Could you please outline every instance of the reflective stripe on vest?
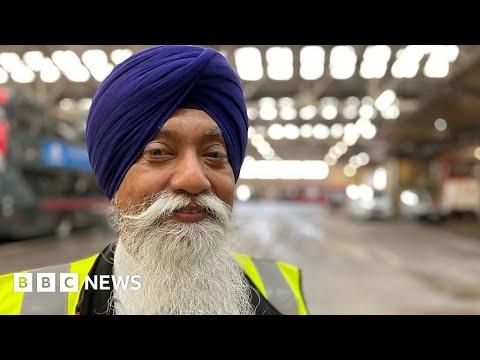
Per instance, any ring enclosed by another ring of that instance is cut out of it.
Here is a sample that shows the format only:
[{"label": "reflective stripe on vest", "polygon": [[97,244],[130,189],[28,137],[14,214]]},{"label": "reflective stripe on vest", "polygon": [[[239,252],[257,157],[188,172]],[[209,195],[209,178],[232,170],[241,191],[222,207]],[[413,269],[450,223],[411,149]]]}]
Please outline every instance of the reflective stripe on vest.
[{"label": "reflective stripe on vest", "polygon": [[[54,266],[28,271],[36,274],[41,273],[78,273],[79,285],[77,292],[60,292],[58,277],[56,279],[56,291],[47,293],[34,291],[22,293],[13,291],[14,274],[0,275],[0,314],[66,314],[71,315],[75,314],[75,308],[86,276],[89,272],[98,255],[98,253],[90,257],[68,264]],[[302,295],[300,277],[300,270],[296,267],[286,263],[261,260],[255,260],[247,255],[239,254],[233,254],[242,268],[263,296],[267,299],[283,314],[308,314]],[[34,280],[34,290],[37,288]]]},{"label": "reflective stripe on vest", "polygon": [[263,281],[268,300],[283,314],[290,315],[298,314],[297,303],[295,296],[289,285],[275,262],[259,260],[252,260]]},{"label": "reflective stripe on vest", "polygon": [[233,254],[245,272],[258,289],[262,295],[274,305],[282,314],[291,315],[307,315],[308,313],[302,294],[300,270],[296,267],[287,263],[253,259],[250,256],[242,254]]},{"label": "reflective stripe on vest", "polygon": [[55,282],[55,287],[54,292],[38,292],[37,289],[36,275],[40,273],[54,273],[56,274],[69,272],[70,264],[64,264],[62,265],[54,266],[28,271],[28,273],[33,273],[33,291],[24,293],[20,311],[20,315],[38,315],[45,314],[43,315],[66,314],[67,302],[67,292],[60,292],[60,283],[57,275]]}]

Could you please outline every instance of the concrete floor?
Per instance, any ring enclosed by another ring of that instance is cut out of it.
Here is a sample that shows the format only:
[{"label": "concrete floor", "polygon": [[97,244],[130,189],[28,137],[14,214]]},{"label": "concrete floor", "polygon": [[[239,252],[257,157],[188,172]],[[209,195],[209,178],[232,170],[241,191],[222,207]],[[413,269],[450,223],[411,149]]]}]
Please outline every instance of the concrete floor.
[{"label": "concrete floor", "polygon": [[[310,314],[480,314],[480,240],[453,232],[447,228],[408,222],[354,222],[347,219],[341,212],[331,213],[320,205],[284,203],[236,203],[235,214],[237,228],[233,241],[235,251],[246,253],[256,257],[276,259],[296,264],[302,269],[303,288]],[[84,257],[99,251],[116,237],[114,233],[99,229],[75,233],[64,240],[48,237],[0,244],[0,273],[12,272],[66,262]]]}]

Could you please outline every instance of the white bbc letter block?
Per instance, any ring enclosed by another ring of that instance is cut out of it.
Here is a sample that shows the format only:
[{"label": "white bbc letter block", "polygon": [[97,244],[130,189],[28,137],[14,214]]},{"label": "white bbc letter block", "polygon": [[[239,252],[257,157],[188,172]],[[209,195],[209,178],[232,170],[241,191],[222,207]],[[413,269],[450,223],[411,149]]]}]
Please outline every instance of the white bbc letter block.
[{"label": "white bbc letter block", "polygon": [[55,273],[37,273],[36,276],[37,282],[36,280],[37,286],[37,292],[55,292]]},{"label": "white bbc letter block", "polygon": [[33,274],[31,273],[14,273],[14,292],[32,292],[33,288]]},{"label": "white bbc letter block", "polygon": [[60,273],[60,292],[77,292],[78,290],[78,273]]}]

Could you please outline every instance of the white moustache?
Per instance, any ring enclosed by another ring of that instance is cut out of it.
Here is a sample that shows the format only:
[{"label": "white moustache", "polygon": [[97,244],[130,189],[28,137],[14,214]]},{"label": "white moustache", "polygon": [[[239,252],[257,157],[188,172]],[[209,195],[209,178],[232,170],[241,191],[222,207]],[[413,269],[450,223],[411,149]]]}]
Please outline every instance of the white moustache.
[{"label": "white moustache", "polygon": [[194,208],[198,210],[207,212],[209,216],[223,224],[229,223],[231,216],[231,207],[216,196],[212,194],[203,194],[192,197],[182,194],[177,195],[163,191],[155,196],[151,204],[146,209],[139,213],[131,215],[127,214],[122,214],[126,219],[138,221],[146,226],[150,226],[166,220],[175,212],[183,209]]}]

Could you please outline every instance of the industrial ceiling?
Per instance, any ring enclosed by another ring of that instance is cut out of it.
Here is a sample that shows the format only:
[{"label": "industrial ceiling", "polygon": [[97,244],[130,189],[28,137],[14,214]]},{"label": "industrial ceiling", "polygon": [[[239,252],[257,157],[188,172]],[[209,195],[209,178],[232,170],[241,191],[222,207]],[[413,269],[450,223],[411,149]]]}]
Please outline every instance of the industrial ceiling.
[{"label": "industrial ceiling", "polygon": [[[250,142],[247,154],[256,159],[321,160],[341,141],[354,124],[367,126],[365,136],[356,136],[335,160],[341,161],[364,150],[374,162],[384,161],[388,156],[433,157],[462,146],[470,146],[480,143],[480,45],[435,46],[388,45],[381,47],[370,45],[324,45],[308,48],[318,57],[317,62],[310,60],[313,65],[321,67],[320,72],[314,70],[309,80],[301,68],[308,63],[306,45],[201,45],[215,48],[223,53],[239,74],[244,73],[248,79],[242,79],[251,118],[251,140],[256,133],[270,145],[270,151],[261,151]],[[68,98],[75,100],[92,97],[100,82],[91,76],[84,82],[70,81],[62,70],[56,82],[43,82],[37,70],[35,79],[27,83],[15,82],[7,68],[2,86],[21,88],[55,102]],[[25,60],[24,54],[33,51],[40,51],[46,59],[59,50],[71,50],[81,59],[86,50],[99,49],[104,51],[110,64],[112,52],[117,49],[130,49],[133,53],[154,45],[2,45],[0,53],[15,53]],[[389,101],[397,108],[389,112],[375,101],[386,92],[395,96]],[[239,69],[238,49],[251,49],[246,69]],[[261,104],[269,102],[279,111],[267,120],[262,117]],[[277,72],[269,68],[275,62],[286,64],[289,70]],[[435,74],[432,67],[434,54],[444,57]],[[294,110],[283,117],[280,107],[282,103]],[[286,56],[280,61],[274,60],[272,48]],[[335,66],[340,72],[342,64],[351,68],[350,73],[335,73]],[[260,72],[247,74],[253,68],[256,55]],[[268,129],[274,124],[282,125],[275,134]],[[325,110],[326,105],[337,108],[332,113]],[[401,75],[402,62],[410,64]],[[352,113],[346,110],[347,106],[356,107]],[[330,130],[331,134],[322,135],[322,129]],[[371,62],[369,75],[366,64],[367,60]],[[0,73],[2,64],[0,57]]]}]

